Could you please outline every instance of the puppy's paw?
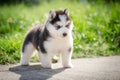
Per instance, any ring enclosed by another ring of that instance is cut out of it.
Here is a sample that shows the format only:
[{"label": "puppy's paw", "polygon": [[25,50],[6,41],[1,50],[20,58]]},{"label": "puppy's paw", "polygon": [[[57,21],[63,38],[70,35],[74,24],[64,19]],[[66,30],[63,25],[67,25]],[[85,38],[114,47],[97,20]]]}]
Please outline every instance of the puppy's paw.
[{"label": "puppy's paw", "polygon": [[64,68],[73,68],[73,65],[71,64],[66,64],[68,65],[63,65]]},{"label": "puppy's paw", "polygon": [[20,65],[23,66],[29,66],[29,63],[25,62],[22,62],[21,60]]},{"label": "puppy's paw", "polygon": [[20,63],[21,66],[29,66],[29,64],[27,63]]},{"label": "puppy's paw", "polygon": [[50,65],[42,65],[44,64],[41,65],[43,68],[50,69],[53,67]]}]

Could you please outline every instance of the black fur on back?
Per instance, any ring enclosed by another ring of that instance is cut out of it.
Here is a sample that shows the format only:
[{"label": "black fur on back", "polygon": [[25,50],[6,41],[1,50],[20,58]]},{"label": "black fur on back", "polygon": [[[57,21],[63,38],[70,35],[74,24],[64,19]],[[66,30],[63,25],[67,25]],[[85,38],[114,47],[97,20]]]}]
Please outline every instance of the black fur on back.
[{"label": "black fur on back", "polygon": [[40,49],[42,53],[47,53],[45,49],[43,44],[45,40],[46,42],[49,36],[50,37],[49,31],[46,29],[46,26],[44,30],[41,34],[40,36],[39,34],[40,39],[39,44]]},{"label": "black fur on back", "polygon": [[30,30],[25,39],[23,43],[22,50],[23,53],[25,50],[25,46],[30,43],[32,43],[37,50],[39,51],[39,50],[43,53],[47,53],[47,52],[44,47],[44,41],[46,41],[48,37],[50,37],[49,31],[48,31],[44,25],[38,25],[38,26],[33,28],[33,29]]}]

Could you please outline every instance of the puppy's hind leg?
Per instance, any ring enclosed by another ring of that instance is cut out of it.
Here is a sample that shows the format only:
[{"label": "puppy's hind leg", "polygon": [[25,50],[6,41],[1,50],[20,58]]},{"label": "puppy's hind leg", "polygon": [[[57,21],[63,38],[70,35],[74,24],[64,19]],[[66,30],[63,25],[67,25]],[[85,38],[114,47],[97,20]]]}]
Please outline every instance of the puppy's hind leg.
[{"label": "puppy's hind leg", "polygon": [[27,43],[29,44],[23,45],[24,50],[22,50],[21,57],[21,59],[20,64],[26,66],[24,65],[29,65],[29,61],[32,54],[35,50],[34,45],[33,47],[32,43]]}]

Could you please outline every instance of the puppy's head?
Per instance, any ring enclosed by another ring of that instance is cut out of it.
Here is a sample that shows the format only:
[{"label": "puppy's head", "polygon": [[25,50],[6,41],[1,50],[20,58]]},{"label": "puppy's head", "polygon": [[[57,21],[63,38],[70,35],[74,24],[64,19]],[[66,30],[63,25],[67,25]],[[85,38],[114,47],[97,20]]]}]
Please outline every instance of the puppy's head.
[{"label": "puppy's head", "polygon": [[69,13],[67,9],[63,10],[64,11],[61,10],[57,11],[51,10],[49,13],[49,17],[47,22],[46,27],[50,33],[51,35],[51,36],[59,38],[63,38],[71,36],[71,31],[73,27],[73,23],[69,16]]}]

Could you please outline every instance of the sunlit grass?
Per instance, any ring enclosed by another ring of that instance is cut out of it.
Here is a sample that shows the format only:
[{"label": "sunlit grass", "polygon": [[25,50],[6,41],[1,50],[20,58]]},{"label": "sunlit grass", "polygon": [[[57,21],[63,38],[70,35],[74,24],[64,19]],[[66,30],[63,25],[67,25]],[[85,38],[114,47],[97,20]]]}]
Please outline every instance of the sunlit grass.
[{"label": "sunlit grass", "polygon": [[[86,57],[102,56],[106,56],[120,54],[120,8],[119,10],[120,4],[116,3],[111,3],[107,4],[103,3],[99,4],[91,3],[72,2],[68,1],[56,0],[48,3],[46,2],[41,2],[40,5],[28,7],[23,4],[14,5],[6,6],[8,5],[2,6],[0,6],[0,62],[1,64],[14,63],[18,62],[20,58],[20,51],[22,43],[22,42],[24,39],[26,33],[31,26],[35,24],[40,22],[44,22],[46,19],[46,17],[51,9],[55,9],[55,10],[68,8],[70,12],[70,15],[74,22],[73,36],[74,38],[74,49],[73,58]],[[34,57],[32,61],[34,61],[36,60]]]}]

